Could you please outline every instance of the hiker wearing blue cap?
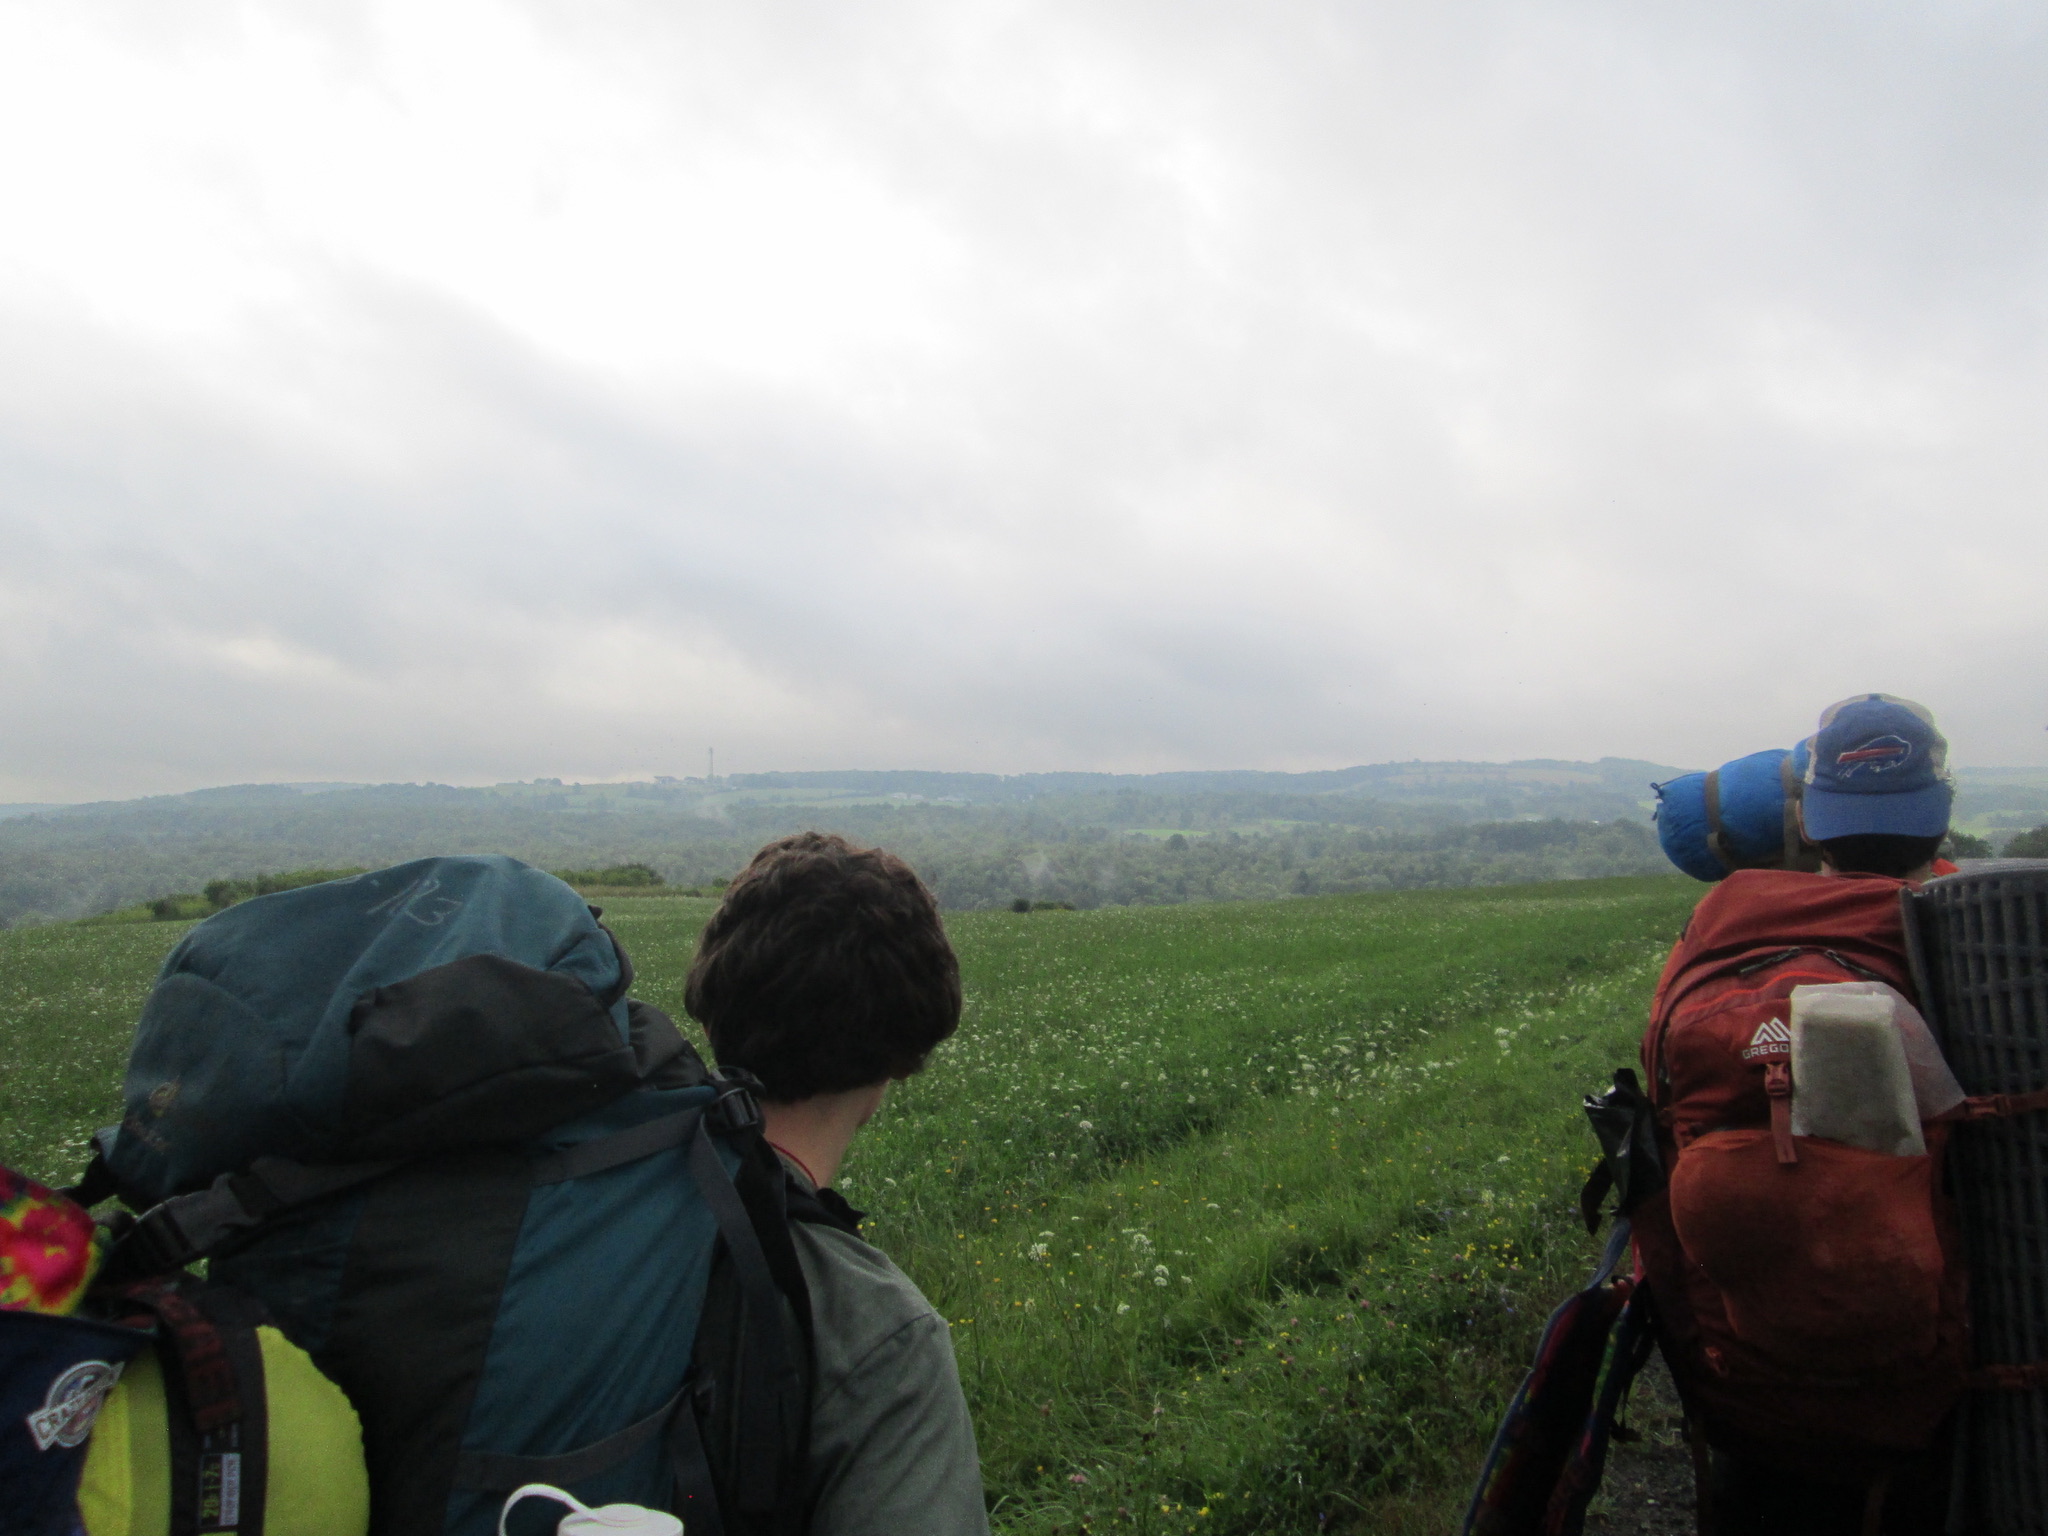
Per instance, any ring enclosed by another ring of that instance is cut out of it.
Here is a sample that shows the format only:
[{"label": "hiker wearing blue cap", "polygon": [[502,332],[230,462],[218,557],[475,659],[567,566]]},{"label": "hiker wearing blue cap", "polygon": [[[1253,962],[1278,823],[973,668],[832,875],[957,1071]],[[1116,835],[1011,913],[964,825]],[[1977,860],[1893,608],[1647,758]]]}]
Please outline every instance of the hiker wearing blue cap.
[{"label": "hiker wearing blue cap", "polygon": [[1805,838],[1820,848],[1824,865],[1829,872],[1875,874],[1916,883],[1929,877],[1949,825],[1954,788],[1947,766],[1947,744],[1926,707],[1888,694],[1868,693],[1844,700],[1823,711],[1817,732],[1807,745],[1807,764],[1799,810]]},{"label": "hiker wearing blue cap", "polygon": [[[1641,1280],[1655,1303],[1656,1332],[1692,1424],[1701,1528],[1725,1536],[1936,1536],[1946,1527],[1954,1417],[1968,1374],[1967,1287],[1945,1164],[1949,1115],[1961,1094],[1920,1014],[1901,912],[1901,892],[1935,875],[1954,800],[1945,742],[1923,705],[1870,692],[1831,705],[1795,753],[1798,834],[1821,858],[1819,872],[1751,863],[1773,850],[1756,838],[1697,905],[1661,976],[1643,1046],[1644,1113],[1655,1127],[1659,1187],[1631,1210]],[[1906,1085],[1898,1138],[1881,1144],[1822,1127],[1830,1103],[1874,1114],[1881,1080]],[[1854,1029],[1858,1066],[1825,1055]]]}]

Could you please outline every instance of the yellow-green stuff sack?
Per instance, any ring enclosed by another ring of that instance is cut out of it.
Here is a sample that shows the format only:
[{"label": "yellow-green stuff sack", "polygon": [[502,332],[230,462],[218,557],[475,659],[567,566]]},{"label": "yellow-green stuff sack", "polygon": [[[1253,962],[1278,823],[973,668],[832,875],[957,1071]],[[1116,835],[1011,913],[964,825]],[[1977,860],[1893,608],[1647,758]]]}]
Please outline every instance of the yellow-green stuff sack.
[{"label": "yellow-green stuff sack", "polygon": [[[264,1403],[262,1529],[266,1536],[366,1536],[369,1523],[369,1493],[358,1418],[339,1388],[275,1328],[262,1324],[253,1329]],[[133,1359],[102,1406],[94,1427],[76,1499],[86,1536],[172,1536],[174,1478],[170,1416],[175,1395],[167,1390],[162,1343]],[[239,1452],[231,1463],[216,1458],[215,1470],[188,1462],[183,1474],[197,1485],[186,1492],[189,1500],[215,1499],[203,1524],[206,1529],[240,1530],[250,1514],[240,1507],[246,1464]],[[252,1442],[243,1442],[246,1454],[256,1454]]]}]

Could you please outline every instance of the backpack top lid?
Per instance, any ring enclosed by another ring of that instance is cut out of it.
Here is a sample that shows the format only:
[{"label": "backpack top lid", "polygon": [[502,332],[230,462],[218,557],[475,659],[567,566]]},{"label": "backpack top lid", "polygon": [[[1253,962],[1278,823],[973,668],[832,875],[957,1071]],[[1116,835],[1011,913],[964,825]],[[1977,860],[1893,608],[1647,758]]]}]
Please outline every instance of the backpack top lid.
[{"label": "backpack top lid", "polygon": [[1662,850],[1679,869],[1699,880],[1716,883],[1736,868],[1785,867],[1789,848],[1796,857],[1797,825],[1787,821],[1786,781],[1789,776],[1796,797],[1805,762],[1806,745],[1789,752],[1774,748],[1732,760],[1713,772],[1713,798],[1709,803],[1709,773],[1695,772],[1653,787],[1659,797],[1655,815]]},{"label": "backpack top lid", "polygon": [[126,1195],[154,1200],[199,1187],[263,1154],[315,1162],[414,1156],[459,1145],[518,1140],[597,1106],[633,1087],[640,1077],[623,997],[631,967],[583,900],[558,879],[507,856],[433,858],[243,902],[197,924],[167,957],[143,1012],[124,1082],[124,1116],[107,1158]]},{"label": "backpack top lid", "polygon": [[1666,961],[1652,1007],[1652,1019],[1660,1019],[1698,981],[1733,963],[1793,948],[1829,952],[1876,975],[1914,1001],[1917,995],[1905,953],[1905,933],[1899,895],[1906,882],[1871,874],[1830,875],[1792,870],[1737,870],[1700,900],[1682,937]]}]

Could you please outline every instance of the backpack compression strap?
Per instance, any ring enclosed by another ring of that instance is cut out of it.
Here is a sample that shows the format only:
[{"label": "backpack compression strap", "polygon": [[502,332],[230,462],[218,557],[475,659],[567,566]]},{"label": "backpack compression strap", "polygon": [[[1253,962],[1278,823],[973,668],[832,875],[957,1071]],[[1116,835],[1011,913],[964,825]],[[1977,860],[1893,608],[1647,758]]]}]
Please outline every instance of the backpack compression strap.
[{"label": "backpack compression strap", "polygon": [[2027,1093],[2014,1095],[2004,1094],[1974,1096],[1965,1099],[1934,1119],[1973,1122],[2018,1116],[2048,1109],[2048,1089],[2038,1089]]},{"label": "backpack compression strap", "polygon": [[1780,772],[1782,795],[1782,863],[1785,869],[1797,869],[1804,846],[1799,813],[1799,805],[1804,788],[1792,769],[1792,756],[1788,753],[1780,762]]},{"label": "backpack compression strap", "polygon": [[[1790,755],[1780,760],[1779,770],[1782,790],[1781,833],[1781,868],[1797,869],[1804,842],[1801,835],[1798,808],[1802,788],[1792,769]],[[1721,811],[1719,769],[1706,773],[1703,786],[1703,797],[1707,828],[1706,846],[1727,873],[1753,865],[1737,857],[1725,834]]]},{"label": "backpack compression strap", "polygon": [[1703,797],[1707,828],[1706,846],[1726,872],[1732,872],[1740,866],[1730,850],[1724,835],[1720,807],[1719,769],[1706,773],[1703,786]]},{"label": "backpack compression strap", "polygon": [[[247,1170],[218,1177],[207,1189],[162,1201],[125,1226],[117,1226],[104,1270],[112,1280],[138,1279],[175,1273],[211,1253],[236,1234],[255,1227],[276,1214],[370,1182],[401,1166],[397,1161],[309,1166],[274,1157],[256,1158]],[[102,1160],[97,1156],[80,1187],[90,1191]]]}]

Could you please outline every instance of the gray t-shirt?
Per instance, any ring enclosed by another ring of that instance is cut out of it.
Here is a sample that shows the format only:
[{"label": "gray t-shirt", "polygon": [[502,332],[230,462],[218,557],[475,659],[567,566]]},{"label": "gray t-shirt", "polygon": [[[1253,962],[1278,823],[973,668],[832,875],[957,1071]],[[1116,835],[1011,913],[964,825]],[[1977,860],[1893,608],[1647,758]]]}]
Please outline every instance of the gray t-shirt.
[{"label": "gray t-shirt", "polygon": [[978,1454],[946,1323],[911,1281],[880,1250],[841,1230],[800,1222],[791,1226],[811,1297],[817,1352],[810,1431],[810,1469],[816,1505],[809,1536],[985,1536],[988,1526]]}]

